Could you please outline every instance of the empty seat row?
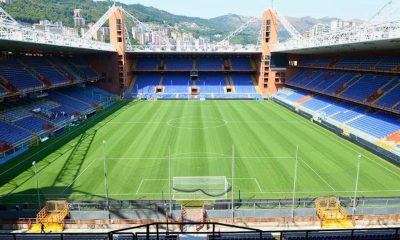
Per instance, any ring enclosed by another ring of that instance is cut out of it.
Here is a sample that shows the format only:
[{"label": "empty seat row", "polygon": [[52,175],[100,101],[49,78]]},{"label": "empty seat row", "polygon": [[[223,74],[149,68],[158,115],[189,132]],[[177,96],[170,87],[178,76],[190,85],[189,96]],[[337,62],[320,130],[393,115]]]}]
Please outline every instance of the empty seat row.
[{"label": "empty seat row", "polygon": [[[378,139],[384,138],[400,130],[400,123],[399,118],[397,115],[379,112],[370,111],[367,107],[359,106],[350,103],[338,101],[333,98],[316,95],[299,90],[285,89],[278,92],[275,97],[279,99],[283,99],[289,102],[294,106],[298,104],[312,111],[317,115],[324,117],[328,117],[340,123],[358,130]],[[299,103],[299,99],[304,99],[305,97],[309,97],[305,102]]]},{"label": "empty seat row", "polygon": [[157,57],[141,57],[135,60],[133,66],[135,70],[148,71],[152,71],[157,70],[157,67],[163,65],[165,68],[165,70],[183,70],[187,71],[192,70],[208,71],[212,71],[223,70],[225,64],[231,63],[232,70],[253,71],[255,67],[253,64],[253,60],[249,57],[241,56],[233,57],[225,59],[219,56],[213,57],[202,57],[194,58],[190,57],[167,57],[164,59]]},{"label": "empty seat row", "polygon": [[343,98],[355,100],[361,102],[368,102],[388,108],[394,108],[400,105],[400,99],[397,97],[400,92],[400,79],[398,76],[379,74],[370,74],[351,72],[343,72],[339,71],[335,72],[323,70],[317,70],[303,69],[287,81],[289,85],[313,91],[317,91],[329,94],[343,97]]}]

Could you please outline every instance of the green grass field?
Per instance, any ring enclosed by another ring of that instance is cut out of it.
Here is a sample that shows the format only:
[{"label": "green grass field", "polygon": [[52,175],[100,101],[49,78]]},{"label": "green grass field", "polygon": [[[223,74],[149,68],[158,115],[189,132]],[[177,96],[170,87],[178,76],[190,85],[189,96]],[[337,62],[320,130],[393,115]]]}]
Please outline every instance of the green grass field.
[{"label": "green grass field", "polygon": [[[34,170],[30,162],[37,160],[38,177],[41,197],[48,199],[67,198],[73,200],[96,200],[105,198],[103,162],[105,155],[107,160],[110,198],[119,200],[158,199],[169,197],[168,165],[169,147],[171,151],[172,176],[224,176],[231,182],[231,167],[232,145],[235,149],[235,195],[240,190],[241,198],[262,199],[291,198],[292,194],[296,147],[299,146],[299,157],[297,190],[296,197],[312,197],[332,195],[339,196],[354,196],[357,156],[362,153],[359,189],[359,196],[400,196],[400,169],[377,156],[273,102],[261,101],[148,101],[136,103],[130,103],[45,157],[38,157],[45,148],[52,148],[51,144],[40,146],[36,152],[0,167],[0,177],[3,181],[0,190],[1,202],[34,202],[36,198],[36,186]],[[106,140],[105,149],[102,141]]]}]

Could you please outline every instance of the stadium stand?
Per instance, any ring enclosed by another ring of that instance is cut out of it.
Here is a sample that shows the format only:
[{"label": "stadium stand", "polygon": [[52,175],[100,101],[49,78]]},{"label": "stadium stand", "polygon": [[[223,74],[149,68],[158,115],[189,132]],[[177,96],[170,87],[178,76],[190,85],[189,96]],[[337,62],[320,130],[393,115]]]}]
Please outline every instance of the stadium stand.
[{"label": "stadium stand", "polygon": [[200,93],[203,94],[210,94],[214,93],[219,94],[223,94],[224,92],[224,88],[226,85],[225,74],[221,73],[201,73],[198,81],[195,81],[195,85],[200,87]]},{"label": "stadium stand", "polygon": [[[39,136],[46,135],[50,132],[61,129],[80,116],[92,113],[100,106],[104,108],[109,106],[114,103],[115,99],[113,95],[103,90],[91,85],[87,85],[84,87],[71,87],[50,91],[48,96],[39,100],[26,100],[16,103],[16,105],[8,104],[0,105],[2,112],[0,115],[0,144],[6,144],[12,147],[17,147],[24,142],[28,141],[34,137]],[[72,115],[76,115],[76,117],[71,118]]]},{"label": "stadium stand", "polygon": [[186,73],[167,73],[169,74],[164,74],[163,78],[163,82],[165,87],[165,93],[174,94],[188,94],[189,92],[189,87],[193,85],[192,84],[189,80],[189,75]]},{"label": "stadium stand", "polygon": [[31,134],[30,132],[17,126],[10,123],[2,122],[0,120],[0,142],[3,143],[12,144],[20,141],[24,139],[29,137]]},{"label": "stadium stand", "polygon": [[[254,71],[251,57],[240,56],[226,59],[221,56],[210,56],[188,57],[182,56],[178,57],[174,56],[168,56],[164,58],[148,57],[141,57],[134,60],[133,69],[136,71],[134,83],[129,91],[129,95],[133,97],[169,99],[204,98],[263,98],[257,91],[254,81],[254,73],[241,73],[241,71]],[[189,72],[194,69],[199,70],[198,79],[191,79]],[[228,72],[224,69],[224,65],[231,62],[234,68]],[[165,64],[165,70],[156,69],[158,64]],[[195,93],[190,92],[190,87],[198,89]],[[224,91],[228,86],[232,90]],[[143,73],[139,71],[151,71],[148,73]],[[157,91],[155,87],[160,87]]]},{"label": "stadium stand", "polygon": [[[319,115],[330,118],[342,124],[360,131],[377,139],[382,139],[400,130],[400,123],[397,116],[393,114],[373,111],[365,107],[345,102],[341,102],[333,98],[321,96],[315,96],[312,94],[299,90],[287,89],[283,89],[275,96],[279,99],[284,99],[292,103],[293,106],[297,104],[306,108]],[[300,100],[308,97],[310,99],[303,103],[299,103]]]},{"label": "stadium stand", "polygon": [[136,80],[131,93],[132,97],[136,97],[139,95],[144,96],[142,95],[153,94],[154,92],[155,87],[160,83],[161,75],[158,73],[147,73],[143,74],[139,74],[136,76]]},{"label": "stadium stand", "polygon": [[239,57],[231,57],[230,59],[232,67],[232,70],[246,70],[251,71],[249,70],[254,70],[252,65],[251,60],[249,57],[241,57],[237,56]]},{"label": "stadium stand", "polygon": [[224,59],[221,57],[198,57],[196,61],[196,69],[200,71],[211,70],[219,70],[223,69],[224,63]]},{"label": "stadium stand", "polygon": [[7,94],[8,93],[7,89],[5,89],[1,84],[0,86],[0,96],[3,96]]},{"label": "stadium stand", "polygon": [[155,57],[143,57],[135,60],[136,65],[135,69],[138,70],[156,70],[158,65],[160,65],[160,59]]},{"label": "stadium stand", "polygon": [[49,61],[46,58],[42,57],[21,57],[21,61],[26,64],[27,64],[27,66],[32,68],[32,70],[36,72],[40,75],[47,79],[50,83],[55,85],[60,84],[68,83],[68,81],[66,77],[54,67],[50,65]]},{"label": "stadium stand", "polygon": [[166,57],[164,61],[164,63],[166,67],[167,70],[192,70],[193,68],[193,61],[191,58],[183,57]]},{"label": "stadium stand", "polygon": [[378,106],[396,110],[398,102],[394,97],[399,91],[400,79],[398,76],[379,74],[348,72],[334,72],[322,70],[317,70],[303,69],[292,78],[288,80],[287,84],[293,86],[308,90],[314,91],[344,98],[344,99],[353,100],[361,103],[365,103],[369,102]]},{"label": "stadium stand", "polygon": [[233,84],[235,88],[235,93],[242,93],[257,94],[257,93],[252,77],[254,77],[250,74],[246,74],[234,73],[231,75],[232,81],[233,79]]},{"label": "stadium stand", "polygon": [[14,68],[5,68],[4,66],[0,66],[0,77],[3,79],[10,81],[12,85],[16,87],[19,90],[24,90],[42,88],[45,86],[42,82],[35,77],[26,69],[22,67]]}]

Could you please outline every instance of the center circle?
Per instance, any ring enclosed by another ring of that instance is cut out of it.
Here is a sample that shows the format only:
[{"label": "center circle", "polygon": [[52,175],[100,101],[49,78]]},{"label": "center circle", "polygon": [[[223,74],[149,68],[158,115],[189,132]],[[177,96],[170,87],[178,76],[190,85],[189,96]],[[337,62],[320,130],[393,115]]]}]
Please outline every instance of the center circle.
[{"label": "center circle", "polygon": [[168,125],[175,128],[184,129],[195,129],[199,130],[204,129],[212,129],[222,127],[226,125],[227,121],[223,119],[219,118],[207,117],[180,117],[182,118],[177,118],[169,120],[166,125]]}]

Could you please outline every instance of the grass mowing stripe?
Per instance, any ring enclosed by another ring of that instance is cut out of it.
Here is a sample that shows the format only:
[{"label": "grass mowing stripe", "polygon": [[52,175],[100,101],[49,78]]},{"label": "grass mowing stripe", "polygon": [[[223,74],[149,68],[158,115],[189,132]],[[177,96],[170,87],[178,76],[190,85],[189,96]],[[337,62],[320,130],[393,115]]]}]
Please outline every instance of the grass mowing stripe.
[{"label": "grass mowing stripe", "polygon": [[[93,161],[103,157],[102,141],[107,140],[106,152],[109,165],[109,178],[110,196],[117,200],[155,199],[168,198],[168,181],[160,181],[153,183],[142,179],[168,179],[168,148],[171,147],[173,176],[222,176],[231,177],[231,150],[234,143],[236,150],[235,178],[251,178],[256,180],[239,180],[235,181],[242,198],[290,198],[292,194],[295,150],[296,145],[300,145],[300,156],[305,163],[299,166],[297,197],[315,197],[323,195],[351,196],[354,188],[356,163],[354,159],[359,151],[371,160],[363,162],[360,177],[360,195],[369,196],[398,196],[400,189],[400,169],[389,164],[379,157],[337,136],[323,128],[273,102],[262,101],[164,101],[146,102],[127,106],[113,115],[94,125],[89,131],[96,131],[93,140],[83,152],[71,156],[72,146],[78,142],[79,136],[66,143],[55,152],[42,158],[39,178],[42,196],[50,198],[54,197],[81,200],[104,199],[103,161]],[[8,184],[0,186],[0,192],[11,192],[1,198],[0,202],[11,201],[19,202],[32,201],[25,197],[35,193],[35,187],[30,166],[25,170],[20,168],[12,170],[14,174]],[[73,162],[81,158],[85,153],[80,172],[69,175],[67,169],[63,169],[64,162],[70,157]],[[60,172],[67,175],[63,182],[56,179]],[[227,124],[210,127],[225,120]],[[63,195],[58,194],[71,185]],[[379,168],[375,164],[384,165]],[[5,172],[4,176],[11,175]]]}]

